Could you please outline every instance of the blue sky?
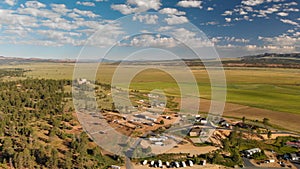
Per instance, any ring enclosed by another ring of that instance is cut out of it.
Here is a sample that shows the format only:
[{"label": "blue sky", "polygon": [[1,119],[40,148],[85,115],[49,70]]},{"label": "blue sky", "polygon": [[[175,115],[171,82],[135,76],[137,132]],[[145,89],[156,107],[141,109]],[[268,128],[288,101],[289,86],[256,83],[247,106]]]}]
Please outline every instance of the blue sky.
[{"label": "blue sky", "polygon": [[[297,0],[232,0],[228,1],[220,0],[179,0],[175,1],[151,0],[129,0],[125,1],[113,0],[64,0],[40,0],[36,1],[14,0],[2,0],[0,4],[0,56],[21,57],[57,58],[64,59],[68,58],[73,59],[77,57],[83,46],[87,45],[91,47],[89,52],[85,52],[87,57],[97,53],[104,53],[112,46],[119,44],[117,52],[113,52],[115,56],[122,55],[123,51],[131,51],[128,47],[136,48],[157,47],[162,46],[171,50],[178,47],[174,39],[183,39],[183,42],[194,46],[203,46],[203,39],[199,38],[199,33],[194,33],[192,29],[184,27],[190,23],[194,25],[208,37],[211,43],[205,42],[205,46],[214,46],[221,57],[234,57],[252,54],[269,52],[284,53],[300,52],[300,25],[299,4]],[[92,43],[88,40],[98,29],[102,31]],[[171,36],[152,36],[148,33],[161,31]],[[119,22],[113,21],[128,15],[131,17]],[[117,41],[123,38],[128,39],[123,44]],[[138,37],[127,37],[133,34],[143,34]]]}]

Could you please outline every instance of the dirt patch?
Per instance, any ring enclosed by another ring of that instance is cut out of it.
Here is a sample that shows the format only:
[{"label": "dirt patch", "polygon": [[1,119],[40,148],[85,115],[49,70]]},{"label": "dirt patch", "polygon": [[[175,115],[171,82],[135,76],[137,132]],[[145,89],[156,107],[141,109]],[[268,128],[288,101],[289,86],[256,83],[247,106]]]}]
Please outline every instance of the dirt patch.
[{"label": "dirt patch", "polygon": [[217,149],[218,149],[218,147],[210,146],[196,147],[190,143],[186,143],[188,144],[179,145],[175,148],[174,148],[166,152],[169,153],[190,153],[190,155],[205,154]]}]

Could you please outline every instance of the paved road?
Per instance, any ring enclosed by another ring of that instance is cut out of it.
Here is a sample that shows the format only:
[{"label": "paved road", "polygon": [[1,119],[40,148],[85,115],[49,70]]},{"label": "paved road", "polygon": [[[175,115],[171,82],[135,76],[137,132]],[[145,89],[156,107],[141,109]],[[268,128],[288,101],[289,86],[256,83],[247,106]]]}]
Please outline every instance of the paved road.
[{"label": "paved road", "polygon": [[[249,159],[247,158],[243,158],[244,163],[244,167],[247,169],[264,169],[261,167],[257,167],[251,163]],[[300,167],[299,165],[297,166],[294,164],[297,168],[298,169],[300,169],[300,168],[297,167]],[[279,169],[277,168],[267,168],[270,169]]]},{"label": "paved road", "polygon": [[300,169],[300,162],[292,162],[294,166],[298,169]]},{"label": "paved road", "polygon": [[255,165],[252,164],[248,158],[243,157],[244,166],[247,168],[255,168]]}]

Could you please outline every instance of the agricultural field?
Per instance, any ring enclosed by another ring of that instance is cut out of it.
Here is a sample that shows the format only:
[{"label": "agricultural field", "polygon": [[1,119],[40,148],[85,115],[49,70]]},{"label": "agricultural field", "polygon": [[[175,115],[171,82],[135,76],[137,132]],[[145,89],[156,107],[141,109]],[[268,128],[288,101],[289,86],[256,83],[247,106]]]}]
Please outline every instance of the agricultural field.
[{"label": "agricultural field", "polygon": [[[239,117],[245,116],[254,119],[267,117],[272,122],[282,127],[286,127],[291,130],[298,131],[300,130],[298,122],[300,118],[300,69],[270,68],[247,68],[239,67],[237,68],[231,67],[225,69],[227,85],[227,104],[225,110],[225,115]],[[177,96],[180,94],[178,86],[173,78],[165,72],[155,69],[141,71],[131,82],[130,87],[139,91],[148,92],[154,89],[162,89],[167,95]],[[2,65],[0,68],[22,68],[29,71],[24,74],[28,77],[37,78],[62,79],[71,79],[73,75],[74,63],[29,63],[31,64],[13,65]],[[211,89],[207,72],[203,67],[198,66],[190,68],[197,80],[201,98],[203,99],[202,110],[204,111],[209,104],[209,100],[211,95]],[[105,83],[110,83],[114,72],[117,66],[108,64],[100,66],[96,78],[98,82]],[[86,70],[88,73],[91,65],[87,63],[81,63]],[[182,72],[176,70],[176,66],[172,71],[176,74],[184,76]],[[124,77],[127,74],[125,70]]]}]

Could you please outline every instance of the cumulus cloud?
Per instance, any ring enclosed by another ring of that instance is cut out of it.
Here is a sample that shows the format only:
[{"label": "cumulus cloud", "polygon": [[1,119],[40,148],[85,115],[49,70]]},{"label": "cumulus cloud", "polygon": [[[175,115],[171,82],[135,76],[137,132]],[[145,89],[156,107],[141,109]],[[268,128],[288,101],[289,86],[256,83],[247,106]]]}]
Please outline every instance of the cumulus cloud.
[{"label": "cumulus cloud", "polygon": [[178,11],[177,9],[173,8],[164,8],[159,11],[161,14],[177,15],[185,15],[186,13],[182,11]]},{"label": "cumulus cloud", "polygon": [[276,14],[283,17],[285,16],[288,16],[289,14],[285,12],[280,12]]},{"label": "cumulus cloud", "polygon": [[58,13],[62,14],[66,14],[66,13],[71,11],[69,8],[68,10],[65,4],[52,4],[50,5],[52,9],[52,10]]},{"label": "cumulus cloud", "polygon": [[282,10],[285,12],[299,12],[300,10],[296,8],[287,8]]},{"label": "cumulus cloud", "polygon": [[156,24],[158,19],[158,16],[156,15],[151,15],[148,14],[144,15],[134,15],[133,17],[133,21],[137,21],[138,19],[138,21],[143,22],[147,24]]},{"label": "cumulus cloud", "polygon": [[180,1],[176,4],[179,6],[187,8],[192,7],[201,7],[202,1],[192,0],[183,0],[181,1]]},{"label": "cumulus cloud", "polygon": [[207,11],[213,11],[214,9],[215,8],[209,7],[208,6]]},{"label": "cumulus cloud", "polygon": [[15,14],[15,11],[11,10],[6,10],[0,9],[0,25],[9,25],[7,26],[13,25],[15,26],[20,25],[26,27],[38,27],[37,20],[35,17],[24,15]]},{"label": "cumulus cloud", "polygon": [[95,3],[91,2],[85,2],[77,1],[76,3],[77,5],[90,6],[95,6]]},{"label": "cumulus cloud", "polygon": [[57,29],[66,30],[68,31],[73,30],[78,28],[79,27],[75,24],[70,23],[70,21],[60,18],[56,18],[52,20],[44,20],[42,21],[42,25],[51,29]]},{"label": "cumulus cloud", "polygon": [[28,36],[26,35],[32,31],[32,29],[27,27],[27,28],[20,25],[16,25],[14,26],[10,25],[2,32],[6,34],[18,35],[19,37],[23,37],[21,38]]},{"label": "cumulus cloud", "polygon": [[227,22],[231,22],[233,20],[230,18],[225,18],[226,23]]},{"label": "cumulus cloud", "polygon": [[110,7],[114,10],[116,10],[120,12],[125,15],[133,13],[137,10],[136,9],[131,7],[131,6],[124,4],[116,4],[118,5],[113,5]]},{"label": "cumulus cloud", "polygon": [[260,5],[260,4],[264,3],[264,0],[243,0],[241,3],[245,5],[252,6]]},{"label": "cumulus cloud", "polygon": [[298,23],[288,19],[280,19],[280,21],[284,23],[293,25],[298,26],[300,25]]},{"label": "cumulus cloud", "polygon": [[29,8],[45,8],[46,6],[46,5],[40,2],[36,1],[26,1],[25,6]]},{"label": "cumulus cloud", "polygon": [[182,16],[171,15],[170,17],[166,18],[165,17],[165,22],[166,20],[167,24],[171,25],[180,24],[187,23],[189,20],[186,18],[188,17]]},{"label": "cumulus cloud", "polygon": [[200,24],[203,25],[218,25],[220,23],[216,21],[210,21],[208,22]]},{"label": "cumulus cloud", "polygon": [[72,10],[74,11],[74,12],[78,14],[83,16],[93,18],[98,17],[100,16],[96,14],[91,11],[80,10],[76,8]]},{"label": "cumulus cloud", "polygon": [[279,35],[281,36],[273,37],[261,37],[260,35],[259,40],[261,40],[268,44],[266,45],[273,46],[279,46],[277,47],[289,46],[293,47],[298,46],[300,45],[300,39],[299,37],[295,37],[286,35]]},{"label": "cumulus cloud", "polygon": [[214,43],[213,43],[204,37],[202,37],[195,32],[188,30],[184,28],[178,28],[174,30],[173,29],[172,34],[173,36],[182,43],[183,43],[189,46],[197,48],[207,47],[211,47],[214,46]]},{"label": "cumulus cloud", "polygon": [[226,11],[221,15],[226,16],[228,16],[233,14],[233,11]]},{"label": "cumulus cloud", "polygon": [[16,4],[16,0],[4,0],[5,3],[11,6],[14,6]]},{"label": "cumulus cloud", "polygon": [[177,43],[175,39],[171,37],[162,37],[159,35],[153,35],[145,34],[134,38],[130,40],[130,42],[125,44],[121,44],[121,45],[125,46],[129,46],[146,47],[165,47],[169,48],[177,46]]},{"label": "cumulus cloud", "polygon": [[91,11],[87,11],[76,9],[69,9],[63,4],[50,4],[50,9],[46,8],[46,5],[36,1],[28,1],[14,10],[0,9],[0,21],[1,29],[4,35],[0,39],[0,43],[23,44],[51,46],[62,46],[66,44],[77,46],[86,44],[86,38],[96,31],[105,27],[105,33],[98,34],[99,40],[98,42],[90,42],[89,45],[95,45],[103,47],[107,45],[115,43],[116,37],[123,33],[119,25],[114,24],[109,20],[105,20],[101,18],[96,14]]},{"label": "cumulus cloud", "polygon": [[125,4],[117,4],[111,5],[111,8],[114,10],[120,11],[121,13],[125,15],[133,13],[144,12],[150,10],[150,9],[159,10],[161,5],[162,5],[160,1],[161,0],[127,0],[127,3]]},{"label": "cumulus cloud", "polygon": [[17,11],[20,14],[30,15],[36,17],[46,18],[53,19],[59,17],[60,17],[60,15],[50,10],[45,9],[31,8],[18,8]]},{"label": "cumulus cloud", "polygon": [[160,32],[168,31],[174,28],[170,26],[163,26],[158,29],[156,30]]},{"label": "cumulus cloud", "polygon": [[223,37],[223,41],[224,40],[227,42],[232,42],[243,43],[247,43],[251,41],[248,39],[243,38],[229,37]]},{"label": "cumulus cloud", "polygon": [[[240,4],[236,5],[234,9],[225,11],[222,15],[227,17],[228,18],[230,17],[232,20],[237,21],[247,20],[248,21],[252,21],[256,18],[273,19],[282,19],[282,17],[290,16],[290,12],[299,12],[299,9],[291,7],[298,4],[295,2],[288,2],[287,4],[286,0],[242,0]],[[273,17],[276,12],[277,17]]]}]

